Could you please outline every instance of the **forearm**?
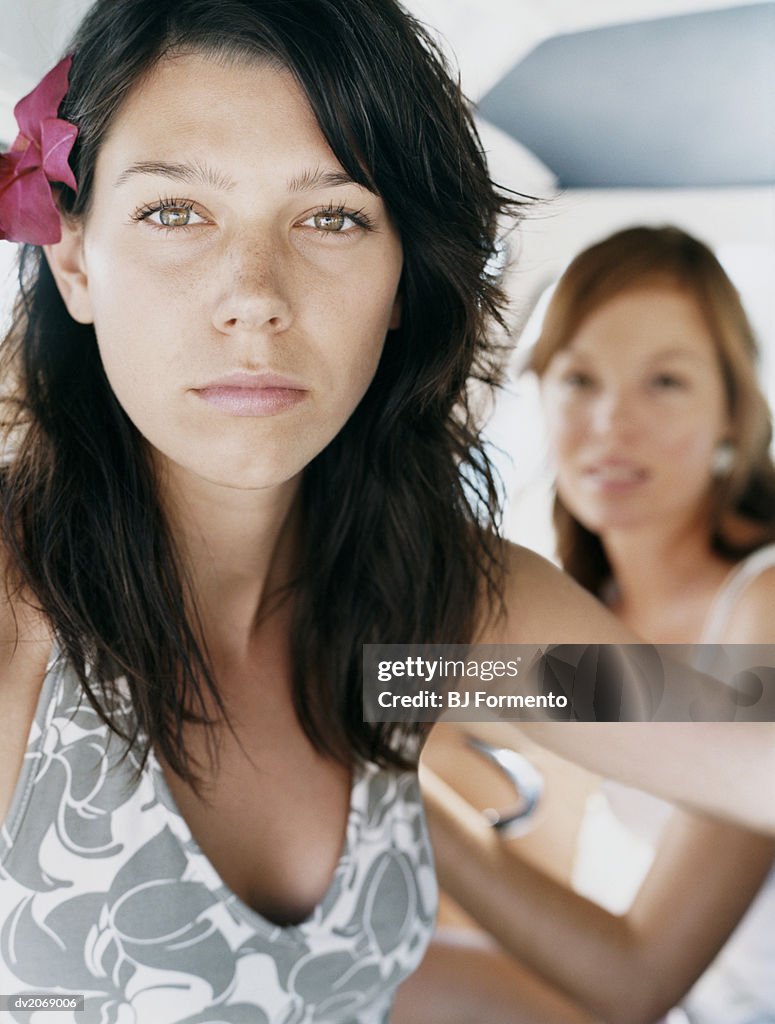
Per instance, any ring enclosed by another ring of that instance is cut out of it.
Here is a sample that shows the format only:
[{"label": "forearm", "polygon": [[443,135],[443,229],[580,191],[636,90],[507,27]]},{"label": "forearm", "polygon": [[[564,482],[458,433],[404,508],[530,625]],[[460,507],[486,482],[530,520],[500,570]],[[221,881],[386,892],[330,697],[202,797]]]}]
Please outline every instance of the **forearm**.
[{"label": "forearm", "polygon": [[623,918],[616,917],[519,861],[468,805],[428,772],[424,782],[440,881],[444,888],[513,955],[595,1018],[612,1022],[651,1022],[683,994],[683,988],[668,978],[666,984],[649,962],[650,948]]},{"label": "forearm", "polygon": [[420,967],[399,990],[390,1024],[483,1024],[574,1024],[599,1024],[597,1019],[588,1014],[493,944],[485,945],[475,940],[467,941],[455,933],[442,932],[434,938]]},{"label": "forearm", "polygon": [[[620,662],[631,669],[625,674],[632,684],[632,720],[560,723],[537,722],[529,726],[531,739],[598,773],[644,789],[695,812],[710,815],[756,831],[775,834],[775,802],[772,797],[772,781],[775,776],[775,722],[737,720],[743,711],[755,713],[744,701],[735,704],[732,668],[721,659],[712,676],[696,670],[679,659],[690,656],[688,650],[672,647],[650,648],[653,663],[641,661],[641,646],[619,645],[618,650],[629,652]],[[613,674],[614,691],[620,679]],[[651,674],[662,680],[658,687]]]},{"label": "forearm", "polygon": [[[530,738],[595,772],[636,786],[692,809],[775,836],[775,802],[772,791],[775,774],[775,722],[722,721],[661,723],[664,730],[655,744],[646,724],[619,722],[604,745],[597,741],[596,724],[585,722],[531,724]],[[523,549],[510,549],[506,599],[508,614],[481,627],[478,642],[538,644],[545,647],[561,626],[563,644],[614,644],[623,647],[637,640],[593,598],[547,563]],[[695,705],[710,710],[724,689],[681,667],[667,687],[668,693],[684,692],[687,685],[692,685],[689,709],[683,701],[683,715]],[[725,636],[726,643],[774,643],[770,598],[759,610],[760,618],[747,630]],[[634,710],[650,711],[647,686],[643,702],[633,698]],[[472,733],[493,728],[477,723],[470,723]],[[730,692],[726,690],[725,707],[718,717],[727,718]],[[497,722],[494,728],[508,731],[515,726]],[[491,742],[503,744],[503,731]]]},{"label": "forearm", "polygon": [[[593,771],[643,789],[690,808],[766,834],[775,835],[775,799],[772,792],[775,775],[775,723],[708,722],[704,723],[659,723],[659,743],[649,733],[649,723],[620,723],[606,727],[605,742],[600,742],[601,725],[596,723],[532,723],[524,729],[531,739]],[[496,742],[503,742],[504,731],[514,726],[471,724],[471,731],[478,734],[481,730]]]}]

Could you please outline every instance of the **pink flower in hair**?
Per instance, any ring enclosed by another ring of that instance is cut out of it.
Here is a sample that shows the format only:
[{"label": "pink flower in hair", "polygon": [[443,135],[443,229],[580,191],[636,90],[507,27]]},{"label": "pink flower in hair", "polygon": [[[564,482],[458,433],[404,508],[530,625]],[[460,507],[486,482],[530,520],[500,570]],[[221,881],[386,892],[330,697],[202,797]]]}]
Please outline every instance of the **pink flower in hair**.
[{"label": "pink flower in hair", "polygon": [[53,197],[50,182],[62,182],[75,191],[77,187],[68,159],[78,131],[77,127],[57,117],[57,111],[68,89],[68,76],[72,60],[69,55],[47,74],[35,89],[16,104],[14,112],[20,131],[9,152],[0,155],[0,239],[41,245],[58,242],[61,237],[60,219]]}]

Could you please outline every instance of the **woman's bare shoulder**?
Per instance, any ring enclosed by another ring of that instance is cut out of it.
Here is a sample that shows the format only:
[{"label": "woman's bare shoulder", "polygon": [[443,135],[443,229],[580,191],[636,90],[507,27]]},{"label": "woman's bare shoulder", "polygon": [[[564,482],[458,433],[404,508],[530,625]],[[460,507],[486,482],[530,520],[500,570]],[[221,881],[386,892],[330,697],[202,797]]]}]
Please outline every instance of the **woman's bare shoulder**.
[{"label": "woman's bare shoulder", "polygon": [[42,613],[34,606],[34,602],[25,598],[22,589],[13,585],[9,575],[9,564],[7,554],[0,545],[0,689],[6,689],[1,684],[9,675],[16,676],[21,663],[36,662],[41,655],[46,661],[51,645],[51,632]]},{"label": "woman's bare shoulder", "polygon": [[29,731],[45,675],[51,647],[51,634],[42,615],[16,593],[10,592],[7,583],[7,560],[0,552],[0,721],[2,725],[3,741],[0,745],[0,823],[4,820],[18,777]]},{"label": "woman's bare shoulder", "polygon": [[736,603],[723,632],[722,643],[775,644],[775,618],[772,613],[775,603],[775,565],[760,573],[746,586]]},{"label": "woman's bare shoulder", "polygon": [[491,616],[480,632],[479,641],[490,643],[536,643],[541,645],[559,643],[626,643],[635,639],[604,606],[566,574],[546,559],[522,546],[504,543],[505,578],[503,611],[500,616]]}]

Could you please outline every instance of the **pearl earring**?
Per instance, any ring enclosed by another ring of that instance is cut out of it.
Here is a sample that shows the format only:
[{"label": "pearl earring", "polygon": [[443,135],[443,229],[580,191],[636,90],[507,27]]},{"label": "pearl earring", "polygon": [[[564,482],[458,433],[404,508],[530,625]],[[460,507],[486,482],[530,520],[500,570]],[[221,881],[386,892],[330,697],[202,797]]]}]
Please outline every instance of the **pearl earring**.
[{"label": "pearl earring", "polygon": [[726,477],[731,473],[734,466],[737,453],[735,445],[730,440],[726,440],[718,443],[713,453],[711,461],[711,475],[716,478]]}]

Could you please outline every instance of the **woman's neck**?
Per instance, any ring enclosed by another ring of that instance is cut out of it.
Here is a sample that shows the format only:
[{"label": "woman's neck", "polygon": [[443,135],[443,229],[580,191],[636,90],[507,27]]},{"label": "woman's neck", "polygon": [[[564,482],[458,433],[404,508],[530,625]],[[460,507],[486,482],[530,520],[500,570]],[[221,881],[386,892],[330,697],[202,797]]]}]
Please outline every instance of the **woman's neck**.
[{"label": "woman's neck", "polygon": [[216,485],[176,467],[166,467],[163,475],[162,502],[196,603],[196,613],[211,660],[240,664],[248,659],[260,620],[271,598],[292,578],[297,534],[299,477],[264,490],[244,490]]},{"label": "woman's neck", "polygon": [[616,588],[611,609],[640,635],[649,641],[693,643],[698,640],[704,618],[712,600],[730,569],[729,563],[712,552],[707,530],[693,525],[668,532],[661,528],[611,531],[601,537]]}]

